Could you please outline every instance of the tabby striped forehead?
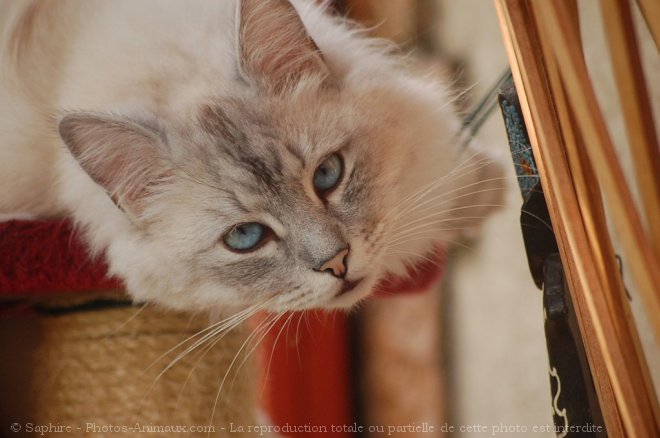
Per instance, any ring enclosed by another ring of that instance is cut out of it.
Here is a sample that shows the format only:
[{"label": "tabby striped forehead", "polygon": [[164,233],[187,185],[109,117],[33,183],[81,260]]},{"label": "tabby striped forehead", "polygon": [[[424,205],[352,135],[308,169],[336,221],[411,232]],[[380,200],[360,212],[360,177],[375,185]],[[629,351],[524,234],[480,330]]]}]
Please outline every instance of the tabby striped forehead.
[{"label": "tabby striped forehead", "polygon": [[260,108],[238,100],[224,100],[217,103],[210,103],[202,106],[198,114],[198,123],[207,136],[207,140],[210,144],[205,145],[211,155],[216,154],[228,172],[223,175],[232,179],[234,183],[257,185],[259,190],[277,190],[282,187],[288,178],[299,177],[302,170],[317,165],[316,161],[341,144],[346,135],[342,131],[341,126],[332,120],[325,120],[322,112],[309,117],[310,110],[294,108],[289,110],[268,108],[264,105]]},{"label": "tabby striped forehead", "polygon": [[[211,149],[211,154],[216,153],[224,162],[223,173],[219,176],[239,180],[231,182],[251,185],[255,182],[259,187],[249,187],[260,190],[277,191],[282,185],[284,173],[284,159],[275,130],[259,115],[246,111],[242,111],[242,117],[236,121],[228,116],[228,112],[219,105],[207,105],[202,108],[199,122],[210,138],[212,143],[206,146]],[[239,178],[246,175],[249,178]]]},{"label": "tabby striped forehead", "polygon": [[[230,99],[219,99],[201,106],[197,116],[197,122],[203,134],[200,139],[205,171],[218,186],[228,189],[236,206],[247,212],[267,210],[277,216],[300,207],[300,203],[308,202],[314,191],[310,191],[313,172],[323,159],[333,152],[342,151],[346,166],[346,181],[341,192],[341,205],[334,206],[356,214],[360,204],[366,205],[372,187],[376,181],[379,166],[375,164],[372,151],[361,142],[350,121],[338,115],[340,108],[327,100],[319,103],[317,98],[289,102],[261,100],[256,104],[250,100]],[[304,188],[305,181],[309,181],[310,187]]]}]

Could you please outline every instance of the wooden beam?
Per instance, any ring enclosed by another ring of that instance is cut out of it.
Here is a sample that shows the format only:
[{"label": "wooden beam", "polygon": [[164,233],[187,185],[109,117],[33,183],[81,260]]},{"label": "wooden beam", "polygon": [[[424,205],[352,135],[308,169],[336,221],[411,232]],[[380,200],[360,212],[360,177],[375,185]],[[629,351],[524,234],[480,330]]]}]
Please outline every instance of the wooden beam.
[{"label": "wooden beam", "polygon": [[655,43],[656,47],[660,51],[660,3],[656,0],[637,0],[637,4],[641,10]]},{"label": "wooden beam", "polygon": [[[600,250],[591,249],[588,259],[594,261],[594,265],[601,280],[606,283],[605,287],[614,287],[618,293],[614,294],[622,309],[627,309],[626,297],[624,287],[617,270],[606,269],[617,264],[615,254],[610,241],[598,183],[589,162],[585,157],[583,141],[575,125],[575,120],[567,101],[565,88],[561,81],[556,61],[547,40],[542,38],[540,42],[548,80],[563,141],[570,174],[575,186],[575,193],[577,204],[584,222],[585,233],[592,242],[595,238],[599,244]],[[598,344],[597,336],[585,296],[573,298],[583,340],[607,430],[610,437],[625,437],[614,393],[603,354]],[[570,2],[574,14],[573,28],[579,29],[577,2]],[[537,29],[543,24],[535,13]]]},{"label": "wooden beam", "polygon": [[573,43],[579,38],[571,24],[571,18],[566,4],[560,1],[550,0],[541,0],[533,3],[543,16],[544,21],[551,30],[547,35],[557,59],[563,81],[567,88],[567,95],[585,139],[590,139],[585,144],[589,158],[593,165],[604,192],[615,227],[623,246],[627,264],[630,268],[645,305],[646,312],[655,332],[656,342],[660,340],[660,265],[654,252],[648,242],[640,219],[600,110],[589,77],[585,61],[579,46]]},{"label": "wooden beam", "polygon": [[[635,166],[635,173],[645,212],[647,229],[656,257],[660,257],[660,150],[653,115],[638,47],[630,4],[627,0],[601,0],[600,4],[614,73],[621,102],[629,144]],[[660,7],[660,0],[654,3]]]},{"label": "wooden beam", "polygon": [[[655,395],[645,379],[645,368],[636,346],[640,344],[634,332],[627,301],[621,297],[620,280],[611,275],[616,269],[606,251],[607,246],[597,235],[601,226],[594,219],[600,208],[591,191],[584,191],[588,186],[589,168],[572,166],[568,162],[569,154],[564,145],[564,135],[556,116],[555,97],[549,87],[547,70],[539,41],[539,31],[534,25],[534,16],[553,32],[545,32],[541,38],[547,39],[553,52],[557,51],[553,39],[570,35],[571,52],[581,52],[574,19],[570,14],[562,14],[563,26],[558,26],[557,20],[549,21],[546,6],[556,4],[550,0],[531,2],[523,0],[495,0],[502,30],[513,73],[552,218],[576,307],[593,369],[595,357],[601,353],[606,370],[605,377],[597,366],[594,375],[604,415],[610,436],[648,437],[657,435],[658,427],[654,414]],[[561,71],[565,99],[571,107],[580,130],[570,131],[590,140],[584,149],[593,149],[591,143],[598,140],[582,132],[584,116],[576,110],[573,87]],[[581,188],[576,187],[573,180],[575,170],[583,172]],[[586,150],[597,173],[603,164],[592,157],[593,150]],[[556,54],[555,65],[563,70],[567,61]],[[610,381],[616,400],[604,396]],[[580,202],[592,200],[591,205],[581,206]],[[619,414],[624,428],[623,432],[618,421]],[[569,4],[563,3],[564,11],[568,11]],[[598,112],[597,107],[585,107]],[[575,136],[575,140],[579,145],[579,137]]]}]

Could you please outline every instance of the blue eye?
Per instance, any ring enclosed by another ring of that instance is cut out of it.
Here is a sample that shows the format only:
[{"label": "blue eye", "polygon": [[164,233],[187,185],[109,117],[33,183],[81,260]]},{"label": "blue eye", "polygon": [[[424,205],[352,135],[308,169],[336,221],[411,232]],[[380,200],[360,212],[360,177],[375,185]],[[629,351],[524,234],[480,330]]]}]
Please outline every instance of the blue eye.
[{"label": "blue eye", "polygon": [[236,225],[228,232],[223,237],[223,241],[230,249],[241,252],[253,250],[257,248],[267,235],[267,228],[259,223],[244,223]]},{"label": "blue eye", "polygon": [[322,162],[315,171],[313,182],[315,188],[318,193],[324,194],[335,188],[340,181],[343,174],[343,162],[339,154],[335,153]]}]

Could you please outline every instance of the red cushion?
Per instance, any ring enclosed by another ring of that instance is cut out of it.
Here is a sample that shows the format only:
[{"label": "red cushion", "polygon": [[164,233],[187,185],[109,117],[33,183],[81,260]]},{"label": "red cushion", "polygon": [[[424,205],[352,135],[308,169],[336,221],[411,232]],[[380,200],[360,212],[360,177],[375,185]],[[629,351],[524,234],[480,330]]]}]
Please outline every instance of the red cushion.
[{"label": "red cushion", "polygon": [[29,297],[63,293],[113,289],[121,286],[121,281],[107,277],[107,267],[101,259],[91,260],[88,252],[78,237],[78,233],[72,229],[70,222],[63,220],[49,221],[9,221],[0,223],[0,298]]}]

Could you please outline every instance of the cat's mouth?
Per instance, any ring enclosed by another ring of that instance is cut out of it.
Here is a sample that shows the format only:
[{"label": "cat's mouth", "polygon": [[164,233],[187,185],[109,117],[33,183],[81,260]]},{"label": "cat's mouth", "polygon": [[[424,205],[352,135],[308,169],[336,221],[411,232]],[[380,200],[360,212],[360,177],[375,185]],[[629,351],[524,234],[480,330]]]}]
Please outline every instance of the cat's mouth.
[{"label": "cat's mouth", "polygon": [[348,293],[355,289],[362,281],[365,277],[354,280],[349,280],[345,281],[342,287],[339,292],[334,297],[338,297]]},{"label": "cat's mouth", "polygon": [[368,275],[357,279],[344,281],[340,289],[332,298],[329,304],[327,302],[324,306],[332,308],[348,308],[374,291],[376,296],[390,296],[405,293],[425,291],[440,279],[443,273],[446,259],[446,252],[443,247],[438,246],[420,263],[414,266],[409,266],[408,275],[400,277],[390,274],[378,279]]}]

